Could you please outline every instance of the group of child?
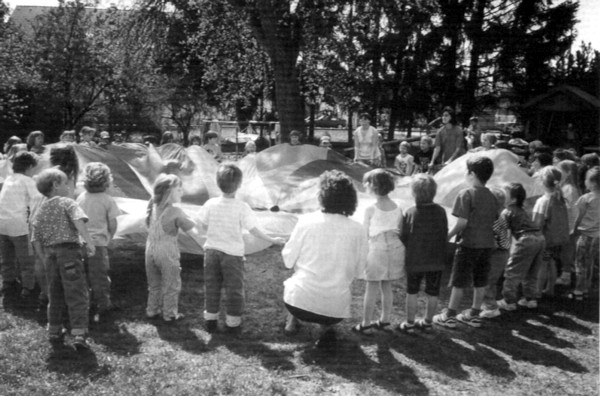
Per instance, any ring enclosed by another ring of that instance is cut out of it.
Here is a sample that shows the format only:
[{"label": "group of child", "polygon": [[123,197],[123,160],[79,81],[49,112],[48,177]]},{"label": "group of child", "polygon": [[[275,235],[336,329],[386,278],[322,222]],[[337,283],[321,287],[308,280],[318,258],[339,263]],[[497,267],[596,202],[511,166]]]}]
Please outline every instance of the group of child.
[{"label": "group of child", "polygon": [[[574,243],[576,285],[570,297],[578,301],[585,298],[591,287],[593,262],[598,256],[600,189],[600,167],[588,169],[584,183],[589,192],[576,199],[569,211],[561,188],[562,172],[557,168],[549,165],[538,172],[546,193],[536,201],[531,215],[524,208],[526,194],[522,185],[513,182],[506,190],[485,188],[494,171],[493,162],[486,156],[475,156],[467,161],[467,180],[470,186],[459,193],[451,210],[457,223],[449,230],[445,210],[433,202],[437,187],[433,177],[423,173],[414,176],[410,186],[416,205],[404,210],[387,195],[394,189],[393,175],[379,168],[366,173],[363,181],[367,190],[375,196],[376,202],[366,210],[363,224],[369,235],[369,253],[363,278],[367,281],[362,321],[351,329],[365,335],[373,329],[391,331],[392,281],[404,278],[406,283],[406,319],[397,330],[410,332],[417,328],[428,330],[434,324],[454,328],[459,321],[474,327],[482,326],[482,319],[498,316],[501,309],[509,311],[517,307],[536,308],[544,287],[553,287],[553,261],[565,256],[560,253],[567,244]],[[36,280],[47,284],[49,337],[52,345],[59,346],[64,344],[63,307],[67,307],[70,329],[75,348],[87,348],[91,289],[92,303],[100,316],[111,309],[108,245],[116,230],[117,205],[107,191],[112,179],[110,169],[102,163],[90,163],[84,168],[83,192],[75,201],[69,177],[58,168],[45,169],[34,180],[30,177],[38,161],[33,153],[21,152],[14,157],[13,174],[7,178],[0,193],[0,250],[2,254],[2,273],[6,288],[19,277],[14,266],[19,264],[23,297],[32,294],[36,278],[30,257],[25,257],[30,237],[37,257],[44,265],[45,273]],[[240,331],[244,304],[244,252],[243,229],[274,244],[285,244],[284,239],[270,237],[261,230],[251,207],[235,197],[243,178],[241,170],[233,164],[221,164],[215,178],[223,195],[206,201],[194,220],[177,206],[183,194],[181,181],[176,175],[162,174],[156,179],[147,212],[148,237],[145,256],[148,285],[147,318],[173,323],[183,318],[177,306],[181,289],[180,258],[177,237],[179,230],[195,236],[198,225],[206,229],[204,265],[205,295],[204,318],[207,331],[217,332],[222,288],[226,297],[225,331],[236,333]],[[436,314],[448,243],[455,236],[457,245],[450,279],[451,293],[448,308]],[[428,300],[424,318],[416,319],[418,290],[423,279]],[[458,312],[465,288],[474,287],[472,308]],[[375,302],[380,292],[383,309],[378,320],[374,320]],[[495,301],[496,284],[503,272],[502,300]],[[511,236],[516,242],[511,249]]]}]

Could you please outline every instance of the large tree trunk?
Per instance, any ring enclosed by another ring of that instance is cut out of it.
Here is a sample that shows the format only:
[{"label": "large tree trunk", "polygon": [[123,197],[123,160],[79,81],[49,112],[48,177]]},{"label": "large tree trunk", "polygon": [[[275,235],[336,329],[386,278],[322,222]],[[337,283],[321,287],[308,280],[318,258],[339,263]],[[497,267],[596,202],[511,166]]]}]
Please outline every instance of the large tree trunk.
[{"label": "large tree trunk", "polygon": [[482,28],[484,17],[484,11],[487,4],[488,0],[478,0],[470,22],[467,26],[467,31],[470,37],[472,44],[468,78],[465,84],[465,88],[463,106],[463,123],[467,123],[474,111],[476,106],[475,93],[478,83],[479,59],[482,52],[482,40],[484,40]]}]

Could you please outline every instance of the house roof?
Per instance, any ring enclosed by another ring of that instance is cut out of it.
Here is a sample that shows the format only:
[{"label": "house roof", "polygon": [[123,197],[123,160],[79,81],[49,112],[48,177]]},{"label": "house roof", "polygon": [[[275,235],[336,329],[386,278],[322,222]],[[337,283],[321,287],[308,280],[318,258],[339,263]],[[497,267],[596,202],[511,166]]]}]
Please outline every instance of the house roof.
[{"label": "house roof", "polygon": [[600,108],[600,99],[576,87],[568,85],[562,85],[551,89],[545,93],[537,96],[525,103],[522,107],[526,109],[532,108],[547,111],[554,111],[565,112],[578,111],[595,110]]}]

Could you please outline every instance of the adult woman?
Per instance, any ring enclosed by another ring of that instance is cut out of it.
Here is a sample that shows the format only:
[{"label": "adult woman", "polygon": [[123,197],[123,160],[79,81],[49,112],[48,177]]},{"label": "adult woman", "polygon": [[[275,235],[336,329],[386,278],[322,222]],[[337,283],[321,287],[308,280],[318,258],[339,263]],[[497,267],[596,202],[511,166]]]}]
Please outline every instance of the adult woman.
[{"label": "adult woman", "polygon": [[38,155],[43,153],[45,149],[43,145],[44,145],[44,136],[43,132],[39,131],[34,131],[28,134],[26,141],[27,147],[27,151],[33,152]]},{"label": "adult woman", "polygon": [[374,166],[380,165],[381,160],[381,153],[379,149],[379,136],[377,130],[370,125],[371,119],[369,115],[365,113],[360,115],[359,121],[361,126],[356,129],[353,134],[354,144],[354,161],[363,163]]},{"label": "adult woman", "polygon": [[357,204],[357,194],[350,178],[340,171],[334,170],[323,173],[320,178],[319,201],[323,210],[303,217],[299,220],[282,252],[285,267],[295,269],[294,274],[284,282],[284,301],[289,313],[285,328],[286,334],[297,330],[298,320],[316,323],[322,326],[323,332],[316,346],[321,348],[330,349],[336,346],[336,335],[333,326],[350,316],[351,293],[350,288],[352,281],[363,273],[366,263],[368,249],[366,232],[362,225],[349,218],[355,211]]},{"label": "adult woman", "polygon": [[433,167],[436,160],[441,154],[441,164],[446,165],[465,153],[465,140],[462,128],[457,125],[456,117],[454,112],[449,106],[443,109],[442,119],[443,125],[438,131],[435,140],[435,146],[433,155],[429,167]]}]

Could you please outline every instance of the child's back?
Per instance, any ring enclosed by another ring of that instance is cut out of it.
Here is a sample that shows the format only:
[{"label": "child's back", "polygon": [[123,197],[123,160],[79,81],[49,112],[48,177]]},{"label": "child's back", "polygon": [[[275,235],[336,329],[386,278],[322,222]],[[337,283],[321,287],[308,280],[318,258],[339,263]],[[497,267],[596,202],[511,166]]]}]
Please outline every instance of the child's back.
[{"label": "child's back", "polygon": [[446,258],[446,249],[448,226],[446,212],[440,205],[433,203],[419,204],[408,209],[403,218],[401,238],[406,248],[406,270],[413,272],[423,272],[440,271],[444,269]]},{"label": "child's back", "polygon": [[85,191],[78,196],[77,202],[86,214],[89,220],[86,225],[91,237],[94,242],[95,246],[107,246],[112,237],[108,228],[109,219],[115,219],[120,213],[120,212],[113,198],[105,192],[92,193]]},{"label": "child's back", "polygon": [[474,186],[461,191],[455,201],[452,211],[453,215],[467,220],[466,228],[460,234],[459,245],[474,249],[493,248],[495,240],[493,230],[493,225],[498,212],[496,199],[488,188],[480,186]]},{"label": "child's back", "polygon": [[581,219],[577,227],[577,229],[580,233],[590,237],[598,237],[600,230],[600,192],[594,191],[585,194],[578,199],[576,206],[581,215]]},{"label": "child's back", "polygon": [[540,214],[543,218],[542,231],[546,241],[546,248],[554,247],[563,245],[568,242],[569,234],[568,214],[566,204],[560,193],[555,193],[551,194],[543,194],[536,202],[533,209],[534,214]]}]

